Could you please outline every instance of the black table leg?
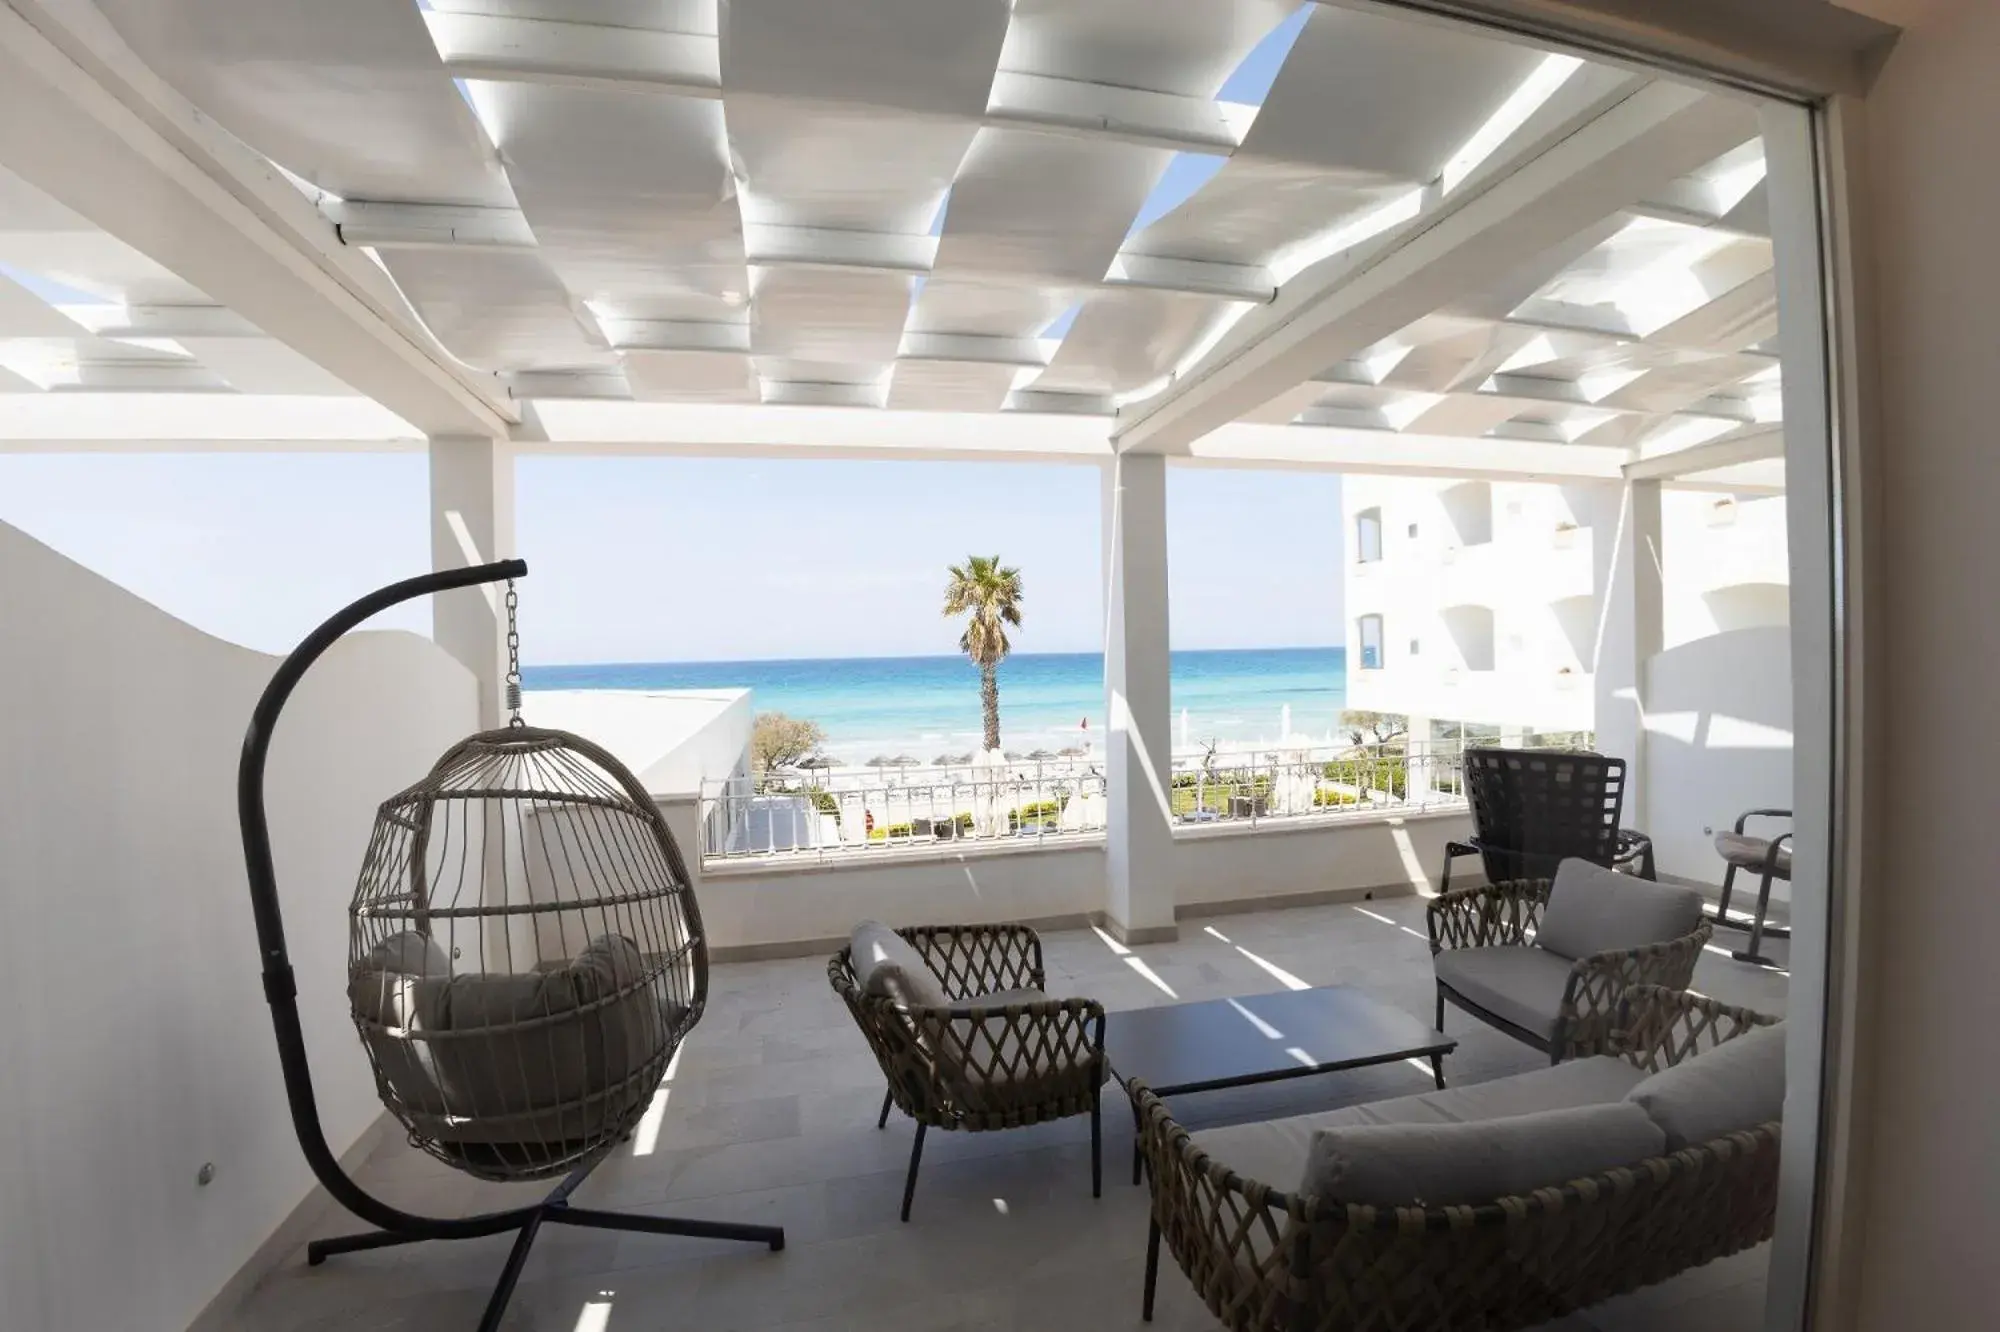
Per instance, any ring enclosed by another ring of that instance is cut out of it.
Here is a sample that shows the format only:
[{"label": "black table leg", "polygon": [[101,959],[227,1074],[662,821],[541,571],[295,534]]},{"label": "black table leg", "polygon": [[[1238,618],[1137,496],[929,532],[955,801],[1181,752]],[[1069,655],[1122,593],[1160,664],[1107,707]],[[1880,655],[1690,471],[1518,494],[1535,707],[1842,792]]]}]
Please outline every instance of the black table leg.
[{"label": "black table leg", "polygon": [[1434,1053],[1430,1057],[1436,1087],[1440,1090],[1447,1088],[1442,1064],[1442,1055]]},{"label": "black table leg", "polygon": [[1142,1315],[1144,1321],[1149,1322],[1153,1320],[1159,1256],[1160,1230],[1156,1219],[1150,1219],[1144,1285]]}]

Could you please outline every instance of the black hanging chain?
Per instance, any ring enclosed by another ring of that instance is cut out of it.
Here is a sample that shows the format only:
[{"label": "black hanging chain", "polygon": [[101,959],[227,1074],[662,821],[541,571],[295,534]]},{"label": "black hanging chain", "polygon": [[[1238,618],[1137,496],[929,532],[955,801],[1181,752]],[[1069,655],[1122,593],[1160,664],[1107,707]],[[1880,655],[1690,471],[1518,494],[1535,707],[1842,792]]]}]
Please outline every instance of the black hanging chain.
[{"label": "black hanging chain", "polygon": [[506,705],[510,713],[509,727],[521,728],[526,725],[521,715],[522,697],[522,684],[519,659],[519,635],[517,621],[518,593],[514,580],[510,579],[506,583],[505,604],[507,616],[507,639],[508,668],[505,679]]}]

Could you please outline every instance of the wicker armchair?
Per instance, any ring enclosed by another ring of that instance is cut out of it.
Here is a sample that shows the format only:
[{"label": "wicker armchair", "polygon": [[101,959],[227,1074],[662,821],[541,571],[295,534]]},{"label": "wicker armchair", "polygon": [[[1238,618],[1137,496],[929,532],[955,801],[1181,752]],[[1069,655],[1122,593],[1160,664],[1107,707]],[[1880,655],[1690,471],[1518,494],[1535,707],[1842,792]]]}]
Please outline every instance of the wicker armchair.
[{"label": "wicker armchair", "polygon": [[[1458,989],[1441,973],[1437,980],[1437,1029],[1443,1031],[1446,1001],[1548,1054],[1554,1063],[1600,1047],[1626,990],[1634,985],[1655,985],[1678,991],[1691,983],[1697,961],[1713,933],[1713,926],[1704,920],[1686,935],[1659,942],[1572,958],[1550,955],[1549,966],[1555,973],[1568,964],[1558,1000],[1551,991],[1552,1011],[1538,1014],[1541,1030],[1510,1018]],[[1449,950],[1517,946],[1530,949],[1553,884],[1550,880],[1539,879],[1451,890],[1432,899],[1427,906],[1428,933],[1434,957]]]},{"label": "wicker armchair", "polygon": [[952,1002],[945,1008],[905,1007],[893,999],[864,993],[847,947],[828,962],[829,978],[873,1050],[888,1083],[878,1127],[885,1127],[892,1104],[917,1122],[900,1216],[908,1222],[926,1129],[981,1131],[1009,1129],[1086,1113],[1091,1116],[1093,1197],[1101,1194],[1101,1091],[1107,1075],[1104,1044],[1105,1011],[1096,1000],[1077,998],[981,1004],[966,1001],[1013,998],[1010,992],[1043,990],[1045,975],[1040,938],[1032,928],[1016,925],[942,925],[902,928],[894,931],[918,950]]},{"label": "wicker armchair", "polygon": [[[1128,1085],[1153,1186],[1144,1307],[1150,1321],[1161,1239],[1212,1313],[1232,1332],[1449,1332],[1467,1327],[1496,1332],[1532,1327],[1760,1243],[1773,1233],[1781,1126],[1775,1122],[1523,1196],[1449,1208],[1375,1207],[1293,1192],[1240,1176],[1196,1145],[1159,1099],[1136,1079]],[[1617,1055],[1651,1073],[1775,1019],[1681,992],[1643,985],[1626,992],[1618,1024],[1604,1030],[1597,1052]]]}]

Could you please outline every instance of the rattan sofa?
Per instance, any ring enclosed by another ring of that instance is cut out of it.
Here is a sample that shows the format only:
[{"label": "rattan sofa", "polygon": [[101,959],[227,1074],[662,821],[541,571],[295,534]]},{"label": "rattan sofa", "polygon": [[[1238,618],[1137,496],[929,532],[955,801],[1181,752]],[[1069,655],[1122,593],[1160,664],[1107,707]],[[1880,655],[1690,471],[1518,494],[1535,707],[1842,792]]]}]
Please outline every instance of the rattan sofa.
[{"label": "rattan sofa", "polygon": [[[1232,1332],[1502,1332],[1531,1327],[1757,1244],[1771,1235],[1775,1214],[1781,1125],[1773,1120],[1582,1178],[1553,1181],[1524,1195],[1453,1207],[1369,1206],[1298,1192],[1292,1178],[1273,1183],[1246,1177],[1191,1138],[1159,1099],[1135,1079],[1129,1086],[1153,1189],[1145,1300],[1149,1319],[1161,1240],[1212,1313]],[[1683,1062],[1774,1019],[1692,995],[1648,986],[1627,991],[1619,1022],[1598,1049],[1649,1073]],[[1574,1078],[1580,1066],[1564,1063],[1508,1081]],[[1212,1143],[1228,1130],[1201,1134]]]},{"label": "rattan sofa", "polygon": [[909,1002],[908,994],[872,992],[856,968],[852,944],[829,960],[828,977],[874,1052],[888,1084],[877,1128],[885,1127],[892,1105],[917,1123],[900,1215],[908,1222],[926,1129],[985,1131],[1009,1129],[1086,1113],[1091,1117],[1093,1197],[1101,1194],[1101,1093],[1108,1074],[1104,1051],[1105,1009],[1091,998],[1048,998],[1040,938],[1030,926],[1004,925],[942,925],[899,928],[892,933],[916,950],[945,1003],[935,1006]]}]

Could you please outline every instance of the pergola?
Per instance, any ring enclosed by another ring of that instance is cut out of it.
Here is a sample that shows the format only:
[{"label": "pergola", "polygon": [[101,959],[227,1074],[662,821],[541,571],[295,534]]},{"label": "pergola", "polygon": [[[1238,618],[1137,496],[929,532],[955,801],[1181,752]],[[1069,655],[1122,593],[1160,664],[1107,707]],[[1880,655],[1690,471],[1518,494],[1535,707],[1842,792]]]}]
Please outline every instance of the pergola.
[{"label": "pergola", "polygon": [[[1592,483],[1607,499],[1599,585],[1621,589],[1601,613],[1598,697],[1627,686],[1658,641],[1658,599],[1639,553],[1657,536],[1660,483],[1766,492],[1783,486],[1778,327],[1764,135],[1756,107],[1691,85],[1352,3],[1297,6],[1281,0],[302,0],[17,0],[0,10],[0,450],[429,449],[435,559],[450,565],[512,551],[513,457],[522,452],[963,458],[1096,463],[1106,475],[1107,691],[1112,726],[1111,917],[1134,935],[1172,925],[1172,904],[1145,886],[1170,837],[1159,772],[1169,747],[1164,467],[1176,463]],[[439,606],[437,639],[478,673],[496,715],[502,635],[484,600],[468,594]],[[1246,93],[1239,66],[1276,72]]]}]

